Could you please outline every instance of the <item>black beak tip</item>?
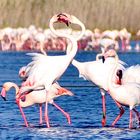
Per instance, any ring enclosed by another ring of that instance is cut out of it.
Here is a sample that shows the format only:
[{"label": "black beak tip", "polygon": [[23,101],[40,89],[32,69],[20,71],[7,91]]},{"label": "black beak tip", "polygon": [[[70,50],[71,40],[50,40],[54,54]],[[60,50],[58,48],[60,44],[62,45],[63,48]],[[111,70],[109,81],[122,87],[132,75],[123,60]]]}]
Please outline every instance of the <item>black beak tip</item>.
[{"label": "black beak tip", "polygon": [[102,57],[102,61],[104,64],[105,60],[105,57],[103,55]]},{"label": "black beak tip", "polygon": [[6,98],[1,95],[1,96],[5,102],[6,100],[7,102]]},{"label": "black beak tip", "polygon": [[69,26],[69,23],[67,21],[66,25]]}]

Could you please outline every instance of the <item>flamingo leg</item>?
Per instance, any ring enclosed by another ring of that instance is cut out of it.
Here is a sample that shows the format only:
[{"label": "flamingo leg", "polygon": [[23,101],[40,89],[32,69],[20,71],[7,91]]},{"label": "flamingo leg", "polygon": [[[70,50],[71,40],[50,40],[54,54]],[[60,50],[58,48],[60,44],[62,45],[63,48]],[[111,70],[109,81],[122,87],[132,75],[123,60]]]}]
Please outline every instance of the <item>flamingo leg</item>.
[{"label": "flamingo leg", "polygon": [[55,103],[53,102],[52,104],[59,110],[62,112],[67,119],[68,123],[71,124],[71,120],[70,115],[66,112],[59,106]]},{"label": "flamingo leg", "polygon": [[100,89],[100,90],[102,97],[102,105],[103,113],[102,122],[102,126],[105,126],[106,122],[106,110],[105,97],[105,91],[102,89]]},{"label": "flamingo leg", "polygon": [[45,120],[48,128],[50,128],[50,126],[48,114],[48,103],[46,101],[45,112]]},{"label": "flamingo leg", "polygon": [[140,115],[138,111],[134,108],[133,110],[136,114],[137,118],[139,122],[139,127],[140,125]]},{"label": "flamingo leg", "polygon": [[121,104],[119,103],[115,100],[114,100],[116,104],[119,108],[120,109],[120,113],[116,118],[112,124],[113,127],[122,116],[124,114],[124,110]]},{"label": "flamingo leg", "polygon": [[103,115],[102,122],[102,126],[105,126],[106,122],[106,110],[105,99],[105,95],[102,95],[102,99],[103,111]]},{"label": "flamingo leg", "polygon": [[132,122],[133,113],[131,109],[130,111],[130,115],[129,124],[129,128],[132,129],[132,125],[133,121]]},{"label": "flamingo leg", "polygon": [[42,117],[42,104],[39,104],[40,117],[40,124],[44,123],[43,122]]},{"label": "flamingo leg", "polygon": [[20,105],[18,99],[16,102],[19,108],[21,113],[24,120],[25,126],[28,127],[29,126],[27,121],[26,118],[26,117]]}]

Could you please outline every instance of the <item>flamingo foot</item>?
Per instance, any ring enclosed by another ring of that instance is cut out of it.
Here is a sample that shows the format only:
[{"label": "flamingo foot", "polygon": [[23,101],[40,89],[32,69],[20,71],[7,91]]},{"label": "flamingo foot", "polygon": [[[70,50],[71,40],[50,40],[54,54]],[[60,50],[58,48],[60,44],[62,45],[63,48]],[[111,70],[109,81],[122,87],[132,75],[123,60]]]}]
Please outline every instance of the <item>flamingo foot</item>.
[{"label": "flamingo foot", "polygon": [[47,127],[48,128],[50,128],[49,118],[47,114],[45,112],[45,119]]},{"label": "flamingo foot", "polygon": [[65,115],[67,119],[69,125],[70,123],[71,125],[71,119],[69,114],[65,112],[66,114]]},{"label": "flamingo foot", "polygon": [[41,126],[43,123],[42,118],[39,123]]},{"label": "flamingo foot", "polygon": [[46,122],[47,128],[50,128],[50,124],[48,118],[45,117],[46,119],[45,118]]},{"label": "flamingo foot", "polygon": [[102,126],[104,127],[106,124],[106,118],[104,116],[102,119]]}]

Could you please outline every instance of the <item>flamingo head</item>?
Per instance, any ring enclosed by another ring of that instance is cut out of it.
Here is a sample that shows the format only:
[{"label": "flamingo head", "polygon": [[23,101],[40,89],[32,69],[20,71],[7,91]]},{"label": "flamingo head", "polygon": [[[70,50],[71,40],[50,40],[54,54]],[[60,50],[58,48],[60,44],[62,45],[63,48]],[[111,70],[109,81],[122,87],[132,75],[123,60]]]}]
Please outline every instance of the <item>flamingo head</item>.
[{"label": "flamingo head", "polygon": [[65,13],[61,13],[59,14],[54,16],[55,17],[56,16],[56,22],[62,22],[66,24],[68,27],[70,23],[71,23],[69,19],[69,15]]},{"label": "flamingo head", "polygon": [[10,84],[11,86],[10,82],[6,82],[5,84],[4,82],[1,92],[1,96],[6,102],[6,91],[7,93],[10,89],[11,88]]},{"label": "flamingo head", "polygon": [[118,78],[117,79],[117,84],[121,84],[121,82],[123,74],[122,70],[118,69],[120,70],[117,70],[116,74]]},{"label": "flamingo head", "polygon": [[109,49],[111,50],[106,51],[104,55],[105,58],[110,57],[116,57],[117,55],[116,51],[113,49]]}]

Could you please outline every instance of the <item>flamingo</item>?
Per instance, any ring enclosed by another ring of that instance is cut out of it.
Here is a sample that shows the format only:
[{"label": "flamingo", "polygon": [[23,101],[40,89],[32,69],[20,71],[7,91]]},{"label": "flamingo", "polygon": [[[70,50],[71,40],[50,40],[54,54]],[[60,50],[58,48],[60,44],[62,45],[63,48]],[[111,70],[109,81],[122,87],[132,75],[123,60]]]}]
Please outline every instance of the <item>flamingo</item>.
[{"label": "flamingo", "polygon": [[[26,66],[22,66],[19,71],[19,77],[24,81],[26,81],[26,80],[28,77],[28,73],[32,65],[28,65]],[[40,124],[42,124],[42,104],[39,104],[40,108]],[[42,44],[40,47],[40,52],[45,55],[46,55],[48,54],[44,51],[43,46]],[[59,85],[58,82],[55,82],[55,84],[52,84],[56,86],[56,84],[59,89]],[[19,102],[18,102],[17,101],[19,108],[23,107],[21,104],[21,107]],[[27,122],[25,117],[23,117],[25,121],[26,126],[27,126]],[[33,98],[34,100],[35,96],[31,95],[34,93],[30,93],[32,94],[29,96],[33,96],[31,98]],[[22,114],[24,115],[21,116],[25,116],[23,112],[20,108]],[[23,81],[22,85],[23,86],[25,86],[25,84]],[[25,98],[29,98],[28,96],[30,95],[26,95],[27,97]],[[7,84],[5,85],[9,85],[11,84]],[[44,99],[46,98],[42,99],[42,102]],[[43,90],[42,94],[44,92]],[[12,84],[13,86],[13,83]],[[65,89],[64,90],[65,92]]]},{"label": "flamingo", "polygon": [[[41,125],[43,121],[42,120],[42,104],[46,102],[46,91],[43,89],[35,91],[33,91],[25,96],[19,96],[19,91],[20,89],[17,84],[16,84],[12,82],[5,82],[3,85],[2,92],[1,90],[1,95],[4,100],[6,100],[6,92],[7,92],[13,87],[15,88],[15,92],[16,96],[15,95],[16,101],[16,102],[19,108],[25,123],[26,127],[28,127],[29,126],[23,111],[22,108],[23,106],[23,108],[31,106],[35,104],[39,104],[40,106],[40,123]],[[58,83],[54,83],[51,87],[50,91],[49,92],[48,94],[47,92],[47,100],[48,98],[47,102],[54,105],[54,106],[62,112],[67,119],[69,124],[71,123],[70,115],[66,112],[60,107],[55,103],[53,99],[63,95],[67,95],[72,96],[73,94],[73,93],[66,89],[61,87]],[[24,100],[25,101],[22,101],[23,97],[25,97]]]},{"label": "flamingo", "polygon": [[[115,73],[117,69],[118,65],[118,63],[119,59],[117,54],[116,51],[112,50],[109,50],[109,51],[105,53],[105,57],[111,56],[115,56],[115,62],[113,68],[112,67],[111,71],[108,81],[108,86],[109,92],[112,98],[118,102],[118,103],[129,107],[130,112],[129,127],[130,128],[132,128],[132,115],[133,111],[135,112],[138,118],[138,119],[140,123],[140,117],[138,112],[135,108],[135,106],[136,106],[140,105],[140,83],[137,83],[137,81],[135,81],[135,78],[130,78],[132,79],[132,81],[130,80],[125,83],[126,82],[122,82],[120,86],[120,84],[116,84],[113,80],[113,76]],[[136,67],[132,67],[128,70],[130,71],[134,70],[134,68],[138,69],[138,67],[139,67],[139,71],[140,70],[140,66],[136,66]],[[120,117],[117,117],[113,123],[114,126],[116,122],[117,122]],[[138,78],[138,77],[136,78],[137,80]],[[124,76],[125,77],[127,74]]]},{"label": "flamingo", "polygon": [[[78,46],[77,48],[77,43],[71,36],[67,34],[62,34],[54,31],[56,30],[53,28],[53,24],[62,20],[67,24],[69,24],[67,21],[68,16],[64,14],[57,14],[59,15],[55,15],[50,19],[50,23],[49,25],[52,32],[56,35],[60,37],[65,37],[70,40],[73,45],[71,50],[66,55],[58,56],[48,56],[40,54],[35,53],[29,54],[33,56],[33,61],[28,64],[33,66],[30,68],[28,77],[25,83],[26,83],[27,86],[24,86],[20,91],[21,94],[23,94],[31,90],[31,91],[37,89],[35,88],[41,87],[45,88],[45,89],[48,95],[50,92],[49,93],[52,84],[58,80],[65,71],[73,59],[77,52]],[[45,116],[47,127],[50,127],[49,123],[48,112],[48,96],[46,96]],[[71,19],[72,23],[77,24],[77,22],[75,22],[75,20],[79,22],[79,19],[71,15],[68,15]],[[30,85],[27,83],[31,83]]]}]

